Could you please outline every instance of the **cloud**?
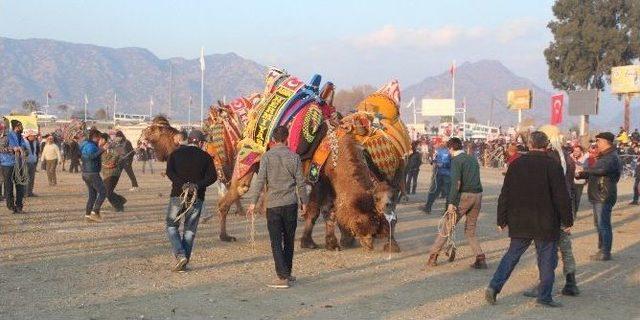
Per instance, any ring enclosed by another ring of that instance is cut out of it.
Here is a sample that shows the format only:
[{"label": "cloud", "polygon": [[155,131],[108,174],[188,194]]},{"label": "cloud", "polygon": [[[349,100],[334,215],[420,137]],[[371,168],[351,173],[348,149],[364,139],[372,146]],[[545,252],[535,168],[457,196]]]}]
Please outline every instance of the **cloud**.
[{"label": "cloud", "polygon": [[372,32],[348,38],[348,43],[359,49],[382,49],[399,47],[423,50],[428,49],[445,49],[472,42],[479,43],[488,43],[507,44],[525,39],[540,33],[541,21],[527,17],[507,21],[495,27],[475,26],[467,27],[448,25],[436,28],[406,28],[393,25],[386,25]]},{"label": "cloud", "polygon": [[464,28],[453,26],[444,26],[436,29],[422,28],[399,28],[393,25],[386,25],[381,28],[370,33],[359,36],[353,37],[349,40],[355,47],[363,49],[397,47],[395,46],[427,48],[430,47],[447,47],[465,39],[481,37],[485,34],[485,29],[480,27]]}]

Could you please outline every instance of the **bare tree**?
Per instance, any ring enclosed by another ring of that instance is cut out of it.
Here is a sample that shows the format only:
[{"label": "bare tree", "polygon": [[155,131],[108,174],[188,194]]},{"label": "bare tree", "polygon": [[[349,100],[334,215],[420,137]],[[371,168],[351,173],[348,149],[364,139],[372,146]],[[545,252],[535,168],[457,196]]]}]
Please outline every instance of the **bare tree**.
[{"label": "bare tree", "polygon": [[351,90],[339,90],[336,94],[334,98],[334,105],[336,108],[336,110],[344,114],[355,110],[355,106],[365,98],[376,90],[373,86],[369,85],[362,85],[358,86],[354,86]]},{"label": "bare tree", "polygon": [[22,102],[22,108],[26,111],[30,113],[36,111],[37,111],[40,109],[40,105],[34,100],[33,99],[29,99]]},{"label": "bare tree", "polygon": [[107,118],[107,114],[104,108],[99,108],[99,109],[95,111],[94,116],[96,120],[106,120]]}]

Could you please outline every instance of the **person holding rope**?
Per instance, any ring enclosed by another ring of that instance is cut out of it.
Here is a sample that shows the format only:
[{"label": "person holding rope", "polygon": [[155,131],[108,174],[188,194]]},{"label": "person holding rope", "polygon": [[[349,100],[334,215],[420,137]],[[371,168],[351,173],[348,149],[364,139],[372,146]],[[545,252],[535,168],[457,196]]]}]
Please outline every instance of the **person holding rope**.
[{"label": "person holding rope", "polygon": [[124,135],[122,131],[118,130],[115,134],[115,141],[119,148],[122,148],[122,153],[120,161],[122,168],[128,176],[132,184],[130,191],[137,191],[139,186],[134,172],[132,167],[135,151],[131,143]]},{"label": "person holding rope", "polygon": [[[436,239],[430,251],[427,267],[433,267],[437,266],[437,259],[440,252],[448,241],[452,241],[453,234],[455,226],[463,216],[466,216],[465,227],[465,235],[476,257],[475,263],[470,266],[476,269],[487,269],[485,254],[482,250],[479,242],[476,237],[476,229],[481,207],[482,195],[483,190],[480,178],[479,164],[476,158],[466,153],[462,150],[463,146],[462,142],[459,138],[453,137],[447,143],[447,147],[450,153],[453,157],[451,161],[451,186],[447,200],[448,204],[447,211],[443,219],[445,222]],[[451,248],[449,252],[449,261],[455,260],[455,243],[451,243]]]},{"label": "person holding rope", "polygon": [[275,266],[277,278],[269,287],[282,289],[289,288],[296,279],[292,274],[295,233],[297,225],[298,203],[301,203],[303,213],[308,201],[308,197],[302,172],[301,160],[298,155],[290,151],[286,145],[289,130],[283,126],[277,126],[272,134],[273,146],[261,157],[260,166],[250,199],[251,203],[247,211],[247,215],[253,215],[258,198],[264,187],[266,187],[265,195],[267,212],[267,224]]},{"label": "person holding rope", "polygon": [[[167,161],[166,174],[172,182],[171,194],[166,216],[166,230],[176,262],[172,271],[177,272],[185,272],[192,255],[195,237],[204,201],[206,188],[216,181],[217,175],[212,158],[197,146],[199,142],[197,138],[189,139],[187,146],[187,136],[183,133],[177,133],[174,138],[180,145],[176,150],[171,153]],[[180,220],[183,220],[183,235],[179,232]]]},{"label": "person holding rope", "polygon": [[569,194],[562,166],[547,154],[549,139],[546,134],[540,131],[531,132],[529,144],[530,151],[511,164],[508,168],[498,201],[497,220],[498,231],[509,229],[510,244],[485,292],[485,298],[489,304],[496,304],[496,297],[501,291],[521,257],[532,243],[535,243],[539,273],[539,279],[537,303],[549,307],[558,307],[563,306],[552,299],[552,292],[558,260],[558,243],[562,225],[564,232],[569,233],[574,221]]},{"label": "person holding rope", "polygon": [[[10,153],[2,153],[0,156],[0,163],[3,177],[5,178],[4,185],[7,208],[15,214],[19,214],[23,213],[23,207],[24,189],[28,182],[28,169],[26,161],[28,155],[26,145],[22,137],[23,127],[21,122],[15,119],[10,122],[11,126],[11,130],[8,135],[8,146],[14,152]],[[14,196],[14,187],[15,189],[15,199]]]},{"label": "person holding rope", "polygon": [[101,141],[104,141],[105,149],[101,156],[102,169],[101,170],[102,177],[106,192],[106,197],[116,212],[124,212],[124,205],[127,201],[127,199],[121,195],[115,192],[115,189],[119,180],[122,170],[119,164],[120,156],[113,145],[109,143],[110,137],[108,133],[101,133]]}]

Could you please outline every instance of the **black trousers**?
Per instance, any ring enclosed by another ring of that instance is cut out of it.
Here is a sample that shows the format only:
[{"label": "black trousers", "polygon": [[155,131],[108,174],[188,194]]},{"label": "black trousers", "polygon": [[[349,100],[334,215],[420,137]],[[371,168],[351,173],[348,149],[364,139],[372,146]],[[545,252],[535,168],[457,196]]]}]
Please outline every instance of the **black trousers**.
[{"label": "black trousers", "polygon": [[417,183],[419,171],[410,171],[412,172],[407,172],[406,181],[406,190],[407,194],[414,194],[416,193]]},{"label": "black trousers", "polygon": [[77,173],[79,172],[80,160],[75,158],[72,158],[70,161],[69,172],[72,173]]},{"label": "black trousers", "polygon": [[[21,185],[15,183],[13,177],[13,173],[16,167],[17,166],[2,166],[2,173],[4,177],[4,183],[6,202],[7,207],[11,210],[23,207],[24,189],[25,186]],[[15,200],[14,197],[14,186],[15,188]]]},{"label": "black trousers", "polygon": [[122,210],[126,201],[126,199],[121,195],[116,193],[115,190],[120,177],[120,174],[112,176],[106,177],[103,180],[106,191],[106,195],[107,199],[114,209],[118,210]]},{"label": "black trousers", "polygon": [[285,279],[291,276],[294,250],[295,234],[297,226],[297,220],[298,204],[283,206],[271,208],[267,208],[267,223],[275,266],[277,276],[281,279]]},{"label": "black trousers", "polygon": [[125,162],[123,165],[122,169],[126,172],[130,180],[131,180],[132,186],[133,187],[137,188],[138,186],[137,180],[135,176],[134,172],[132,168],[132,163],[130,162]]}]

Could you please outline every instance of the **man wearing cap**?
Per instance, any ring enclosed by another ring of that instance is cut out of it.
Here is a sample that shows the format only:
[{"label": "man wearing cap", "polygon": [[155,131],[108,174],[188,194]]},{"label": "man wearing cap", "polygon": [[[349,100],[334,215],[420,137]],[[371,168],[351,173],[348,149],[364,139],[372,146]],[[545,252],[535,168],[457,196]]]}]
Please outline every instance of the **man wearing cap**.
[{"label": "man wearing cap", "polygon": [[114,140],[116,141],[117,147],[121,149],[122,151],[120,162],[123,170],[125,171],[129,178],[132,184],[130,191],[138,191],[138,185],[136,177],[132,167],[133,160],[135,151],[130,141],[124,136],[123,131],[116,131]]},{"label": "man wearing cap", "polygon": [[[23,127],[21,122],[15,119],[11,121],[11,130],[8,134],[8,145],[13,151],[12,155],[6,153],[0,154],[0,163],[5,180],[4,181],[4,186],[6,194],[6,202],[7,208],[17,214],[22,213],[24,192],[24,186],[22,181],[15,181],[14,176],[14,170],[18,170],[20,168],[20,164],[16,163],[16,159],[21,159],[21,157],[26,157],[28,154],[24,148],[26,145],[22,137]],[[14,196],[14,187],[15,189],[15,199]],[[25,184],[29,182],[26,180]]]},{"label": "man wearing cap", "polygon": [[602,132],[596,136],[596,145],[598,156],[594,165],[586,168],[578,173],[578,178],[584,179],[588,179],[588,197],[593,207],[594,223],[598,231],[598,252],[590,257],[597,261],[607,261],[611,259],[611,253],[613,236],[611,222],[611,216],[612,210],[617,200],[617,184],[620,179],[622,168],[622,163],[619,157],[617,150],[613,144],[615,137],[611,132]]},{"label": "man wearing cap", "polygon": [[29,153],[27,160],[28,167],[29,171],[29,182],[26,193],[26,197],[33,197],[36,195],[33,193],[35,180],[35,175],[40,154],[40,145],[38,141],[36,132],[32,131],[29,131],[26,136],[26,141]]}]

